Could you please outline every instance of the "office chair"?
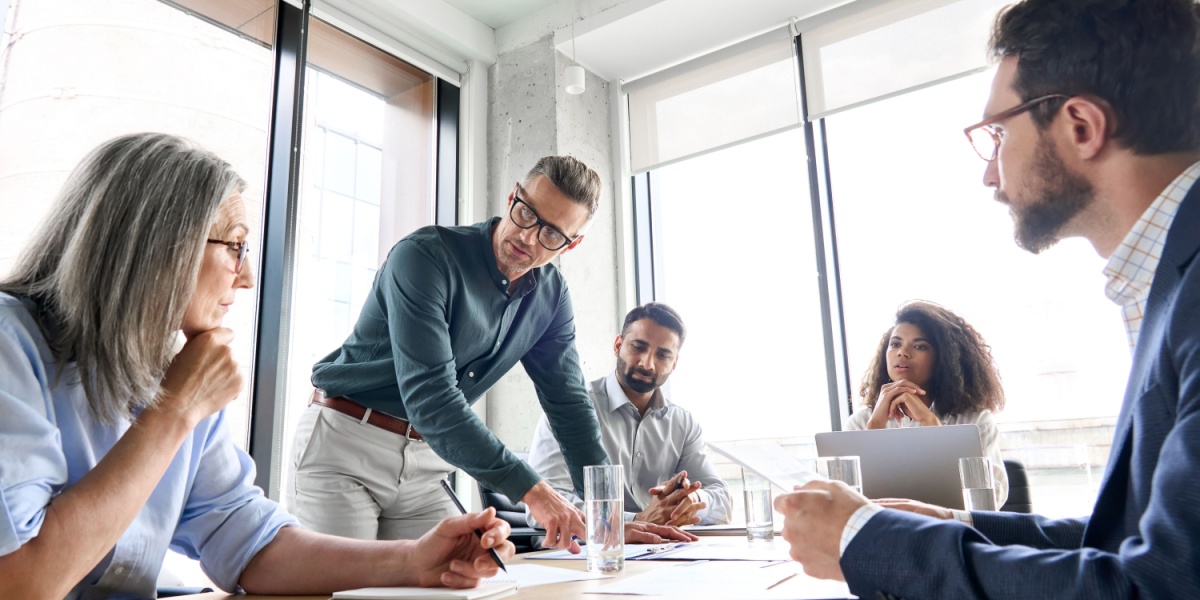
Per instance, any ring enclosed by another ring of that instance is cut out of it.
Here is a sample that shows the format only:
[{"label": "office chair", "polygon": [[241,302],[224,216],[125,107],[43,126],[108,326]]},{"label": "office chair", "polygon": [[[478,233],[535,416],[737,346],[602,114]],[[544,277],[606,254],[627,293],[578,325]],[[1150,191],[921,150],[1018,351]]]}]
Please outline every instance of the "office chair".
[{"label": "office chair", "polygon": [[1021,513],[1032,513],[1031,490],[1024,465],[1020,461],[1013,459],[1004,459],[1004,466],[1008,476],[1009,488],[1008,498],[1005,503],[999,510],[1003,511]]},{"label": "office chair", "polygon": [[[543,549],[541,543],[545,535],[545,529],[528,527],[526,517],[526,508],[523,502],[513,502],[505,495],[489,488],[483,483],[476,480],[482,508],[493,507],[497,510],[497,516],[510,524],[512,530],[509,539],[514,544],[517,553],[529,552]],[[527,460],[528,453],[518,452],[516,454],[522,461]]]}]

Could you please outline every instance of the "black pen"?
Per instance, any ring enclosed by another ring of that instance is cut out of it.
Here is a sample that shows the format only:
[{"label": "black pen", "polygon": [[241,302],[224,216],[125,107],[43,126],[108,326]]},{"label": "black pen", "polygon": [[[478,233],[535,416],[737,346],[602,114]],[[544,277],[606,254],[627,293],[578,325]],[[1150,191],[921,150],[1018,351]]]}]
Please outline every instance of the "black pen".
[{"label": "black pen", "polygon": [[[440,482],[443,488],[450,497],[452,501],[461,513],[466,515],[467,511],[447,481],[443,479]],[[491,557],[501,569],[507,573],[506,566],[494,548],[488,548],[487,550]],[[482,540],[483,533],[480,529],[476,529],[475,532]]]}]

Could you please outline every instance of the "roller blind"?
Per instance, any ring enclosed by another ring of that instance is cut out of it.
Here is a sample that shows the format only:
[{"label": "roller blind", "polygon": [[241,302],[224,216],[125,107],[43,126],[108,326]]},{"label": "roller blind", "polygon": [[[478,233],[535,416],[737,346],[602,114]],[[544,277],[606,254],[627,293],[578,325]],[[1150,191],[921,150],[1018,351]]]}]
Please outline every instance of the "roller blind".
[{"label": "roller blind", "polygon": [[805,83],[810,119],[818,119],[843,110],[979,71],[987,67],[986,49],[992,23],[998,11],[1013,0],[907,0],[865,1],[861,0],[798,24],[803,55]]},{"label": "roller blind", "polygon": [[798,73],[793,38],[787,26],[623,85],[622,89],[628,94],[631,170],[636,173],[798,126],[801,122],[798,86]]}]

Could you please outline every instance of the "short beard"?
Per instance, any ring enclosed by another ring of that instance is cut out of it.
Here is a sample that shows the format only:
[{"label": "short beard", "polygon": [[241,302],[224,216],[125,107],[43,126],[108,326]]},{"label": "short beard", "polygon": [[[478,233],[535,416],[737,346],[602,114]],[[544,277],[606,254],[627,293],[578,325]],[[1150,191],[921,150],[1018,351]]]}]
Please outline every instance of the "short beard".
[{"label": "short beard", "polygon": [[[1060,232],[1065,225],[1093,203],[1094,193],[1092,184],[1081,176],[1069,170],[1054,150],[1048,138],[1044,135],[1039,138],[1038,148],[1035,155],[1032,176],[1037,187],[1033,201],[1018,212],[1014,210],[1014,240],[1019,247],[1037,255],[1055,244],[1060,240]],[[997,192],[997,199],[1008,204],[1008,198],[1001,192]]]},{"label": "short beard", "polygon": [[[632,374],[638,370],[628,365],[627,361],[618,357],[617,362],[617,372],[622,382],[631,390],[641,394],[653,392],[660,387],[666,380],[665,376],[660,377],[656,376],[649,382],[640,381],[632,378]],[[643,374],[645,372],[637,371]]]}]

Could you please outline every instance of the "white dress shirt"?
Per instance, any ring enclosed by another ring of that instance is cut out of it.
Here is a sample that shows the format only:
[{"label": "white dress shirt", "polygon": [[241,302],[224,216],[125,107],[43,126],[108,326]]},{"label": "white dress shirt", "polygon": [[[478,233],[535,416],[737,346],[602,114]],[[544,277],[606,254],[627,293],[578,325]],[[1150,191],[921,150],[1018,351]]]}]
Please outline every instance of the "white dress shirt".
[{"label": "white dress shirt", "polygon": [[[697,512],[701,524],[723,524],[730,521],[730,493],[708,458],[700,427],[690,412],[668,401],[660,389],[656,390],[644,417],[628,399],[613,372],[606,377],[590,382],[588,391],[600,425],[602,442],[612,464],[622,464],[625,476],[624,517],[627,522],[649,504],[652,499],[648,491],[683,470],[687,471],[689,480],[704,484],[696,493],[708,507]],[[577,507],[583,508],[583,500],[574,489],[559,445],[543,415],[535,431],[528,462],[552,487]],[[537,523],[529,516],[531,527]]]}]

